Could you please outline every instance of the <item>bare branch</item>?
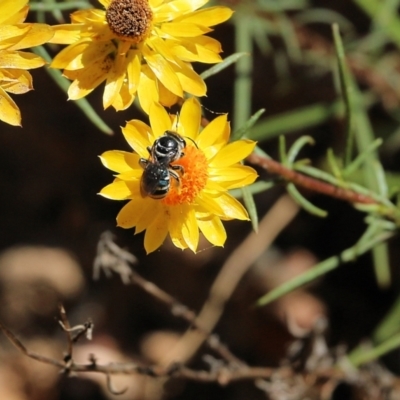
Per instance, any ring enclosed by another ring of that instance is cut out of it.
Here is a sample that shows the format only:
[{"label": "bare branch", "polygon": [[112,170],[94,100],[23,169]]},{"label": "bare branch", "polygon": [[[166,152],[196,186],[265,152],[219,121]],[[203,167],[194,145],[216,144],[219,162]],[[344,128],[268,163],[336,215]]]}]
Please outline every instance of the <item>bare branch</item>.
[{"label": "bare branch", "polygon": [[298,186],[308,190],[352,203],[371,204],[377,204],[377,201],[366,195],[358,193],[350,189],[341,188],[295,171],[286,167],[277,161],[252,153],[246,160],[251,163],[259,166],[272,174],[276,174],[288,181],[293,183]]},{"label": "bare branch", "polygon": [[98,251],[94,265],[94,276],[97,276],[100,270],[104,270],[108,278],[113,272],[119,274],[124,284],[134,284],[140,287],[144,291],[168,307],[172,315],[182,318],[186,321],[196,330],[207,338],[206,341],[209,346],[228,362],[243,365],[244,363],[231,353],[227,347],[222,344],[217,336],[212,334],[207,330],[202,328],[196,321],[196,313],[190,309],[153,283],[144,278],[131,268],[129,264],[134,264],[138,261],[135,256],[125,250],[121,249],[113,240],[113,235],[108,232],[104,232],[101,236],[98,247]]},{"label": "bare branch", "polygon": [[11,331],[0,322],[0,330],[2,330],[5,335],[14,346],[21,352],[30,358],[47,364],[55,366],[61,369],[64,369],[65,363],[60,361],[49,358],[29,351],[26,348],[17,338]]},{"label": "bare branch", "polygon": [[[355,385],[362,389],[368,384],[388,393],[387,390],[393,386],[395,378],[379,371],[372,367],[358,371],[353,369],[349,375],[345,369],[341,369],[331,363],[329,367],[318,366],[312,371],[303,370],[299,371],[289,365],[276,368],[251,367],[244,365],[233,366],[222,361],[208,356],[206,360],[211,367],[210,371],[198,370],[191,369],[180,363],[175,363],[167,367],[141,365],[137,363],[112,363],[105,365],[98,364],[94,355],[90,355],[88,364],[75,364],[72,359],[67,362],[48,358],[29,351],[16,337],[10,330],[0,323],[0,328],[15,347],[23,354],[38,361],[55,366],[65,373],[93,372],[105,375],[107,386],[111,393],[116,395],[125,393],[127,389],[117,390],[112,386],[111,375],[120,374],[139,374],[157,378],[177,378],[204,383],[214,383],[225,386],[234,382],[245,381],[254,381],[259,388],[267,393],[270,398],[275,398],[273,394],[284,392],[287,399],[300,399],[310,387],[317,388],[321,393],[332,392],[340,381]],[[330,353],[325,357],[332,357]],[[383,381],[382,375],[387,381]]]}]

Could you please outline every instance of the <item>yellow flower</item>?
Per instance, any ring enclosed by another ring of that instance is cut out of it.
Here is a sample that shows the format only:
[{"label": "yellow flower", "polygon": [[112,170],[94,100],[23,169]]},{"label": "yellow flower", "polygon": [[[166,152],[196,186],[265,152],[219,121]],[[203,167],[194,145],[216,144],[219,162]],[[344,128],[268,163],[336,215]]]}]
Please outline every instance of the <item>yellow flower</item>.
[{"label": "yellow flower", "polygon": [[52,37],[54,33],[48,25],[31,23],[23,23],[27,15],[29,8],[27,4],[29,0],[0,0],[0,120],[12,125],[17,126],[21,126],[21,116],[19,108],[7,93],[22,94],[32,89],[32,77],[26,70],[40,67],[44,65],[45,61],[40,57],[31,53],[19,51],[19,50],[39,45],[45,43]]},{"label": "yellow flower", "polygon": [[71,24],[54,26],[55,35],[51,43],[68,44],[53,60],[51,67],[63,69],[65,76],[73,81],[68,91],[69,99],[76,100],[86,96],[105,80],[105,88],[103,98],[104,109],[112,105],[116,110],[123,110],[131,105],[137,93],[142,108],[148,113],[151,104],[156,101],[166,106],[174,105],[185,92],[197,96],[205,96],[207,87],[201,77],[192,69],[191,62],[216,63],[220,62],[221,47],[219,41],[203,35],[213,30],[210,27],[225,21],[231,16],[232,12],[229,8],[220,6],[199,10],[209,0],[99,0],[106,10],[94,9],[77,11],[71,15]]},{"label": "yellow flower", "polygon": [[[135,228],[135,234],[145,230],[144,245],[147,253],[154,251],[162,244],[169,233],[174,245],[182,249],[189,248],[195,252],[198,246],[200,230],[209,242],[217,246],[223,246],[227,235],[221,220],[235,219],[248,220],[248,214],[244,207],[228,193],[228,190],[241,187],[253,183],[257,176],[255,170],[239,163],[253,151],[256,142],[248,140],[240,140],[229,144],[230,126],[226,115],[218,116],[200,132],[201,108],[196,98],[191,98],[183,104],[179,118],[171,118],[163,107],[155,103],[151,106],[149,115],[151,127],[138,120],[129,121],[123,131],[125,138],[135,152],[108,151],[101,155],[102,164],[117,173],[114,182],[103,188],[100,193],[104,197],[115,200],[130,200],[121,210],[117,217],[117,225],[123,228]],[[156,140],[170,130],[177,132],[187,142],[182,156],[169,165],[170,183],[167,194],[159,199],[150,197],[141,188],[145,164],[138,162],[141,158],[152,162],[148,149],[152,149]]]}]

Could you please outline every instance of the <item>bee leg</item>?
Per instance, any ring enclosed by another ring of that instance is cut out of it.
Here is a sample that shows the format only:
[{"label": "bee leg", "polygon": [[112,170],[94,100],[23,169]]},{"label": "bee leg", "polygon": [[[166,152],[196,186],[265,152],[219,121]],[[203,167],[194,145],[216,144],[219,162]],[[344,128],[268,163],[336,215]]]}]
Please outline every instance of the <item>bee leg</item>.
[{"label": "bee leg", "polygon": [[180,184],[180,178],[178,174],[171,169],[169,171],[170,176],[174,178],[176,180],[176,184],[177,184],[179,188]]},{"label": "bee leg", "polygon": [[152,152],[152,148],[149,146],[147,146],[147,149],[150,155]]},{"label": "bee leg", "polygon": [[[183,175],[185,171],[184,172],[184,167],[180,165],[170,165],[170,170],[177,171],[178,171]],[[172,171],[171,172],[172,174]]]},{"label": "bee leg", "polygon": [[149,161],[143,158],[140,158],[139,161],[139,165],[144,169],[145,169],[149,162]]}]

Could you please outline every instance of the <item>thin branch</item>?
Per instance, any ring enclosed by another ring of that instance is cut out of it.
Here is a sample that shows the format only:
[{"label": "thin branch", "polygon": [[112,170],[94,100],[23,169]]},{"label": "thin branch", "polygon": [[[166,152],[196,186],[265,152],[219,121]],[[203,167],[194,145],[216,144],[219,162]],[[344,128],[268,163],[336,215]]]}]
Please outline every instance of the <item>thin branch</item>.
[{"label": "thin branch", "polygon": [[[73,372],[77,373],[82,372],[87,372],[100,373],[106,375],[107,385],[111,393],[116,394],[120,394],[125,393],[126,389],[118,391],[113,388],[111,380],[111,375],[120,374],[130,375],[131,374],[139,374],[159,378],[166,377],[183,378],[188,380],[206,383],[217,383],[223,386],[227,385],[233,382],[260,379],[265,379],[270,378],[272,374],[278,374],[286,378],[292,377],[295,373],[290,367],[283,367],[275,369],[266,367],[253,367],[243,366],[232,368],[223,363],[210,371],[199,370],[194,370],[178,363],[173,364],[168,367],[156,366],[146,366],[135,363],[112,363],[104,365],[98,364],[94,355],[90,355],[88,364],[76,364],[71,360],[68,367],[68,373]],[[0,328],[10,341],[20,351],[27,356],[37,361],[52,365],[66,372],[65,363],[57,360],[48,358],[29,351],[15,336],[10,330],[0,323]],[[342,372],[333,369],[322,372],[322,376],[342,376]]]},{"label": "thin branch", "polygon": [[0,329],[14,346],[23,354],[37,361],[58,367],[60,370],[69,372],[94,372],[101,373],[106,375],[108,388],[114,394],[122,394],[127,390],[117,391],[112,386],[110,376],[116,374],[134,374],[136,373],[153,377],[177,377],[200,382],[216,382],[225,385],[233,381],[250,380],[269,377],[273,370],[269,368],[254,367],[256,368],[244,367],[232,369],[227,367],[225,363],[221,363],[221,368],[210,372],[193,370],[181,364],[174,364],[166,368],[158,366],[147,366],[136,363],[112,363],[104,365],[98,364],[94,355],[90,355],[88,364],[75,364],[72,359],[67,362],[54,359],[43,356],[30,351],[25,347],[7,327],[0,323]]},{"label": "thin branch", "polygon": [[247,161],[268,171],[269,173],[278,175],[288,181],[293,183],[297,186],[325,195],[352,203],[371,204],[379,204],[376,200],[369,196],[358,193],[352,190],[339,187],[322,181],[303,174],[288,168],[274,160],[263,157],[254,153],[247,158]]},{"label": "thin branch", "polygon": [[136,257],[120,247],[113,241],[114,237],[110,232],[105,232],[101,237],[99,241],[97,255],[94,264],[94,276],[98,278],[102,269],[108,278],[113,272],[119,274],[124,284],[135,284],[151,296],[167,306],[170,310],[171,314],[184,320],[190,324],[192,329],[194,329],[206,337],[207,337],[206,344],[228,362],[240,365],[245,364],[239,359],[224,345],[220,341],[217,335],[213,335],[196,323],[196,313],[183,304],[153,283],[147,280],[135,271],[131,269],[130,264],[136,264]]},{"label": "thin branch", "polygon": [[73,342],[71,332],[71,327],[68,320],[64,307],[60,304],[59,307],[59,311],[61,320],[59,320],[59,323],[63,330],[66,334],[68,347],[67,350],[64,360],[66,363],[71,362],[73,354]]},{"label": "thin branch", "polygon": [[14,346],[22,353],[31,358],[37,361],[51,365],[59,368],[64,370],[65,366],[65,362],[63,362],[43,356],[28,350],[26,348],[12,332],[0,322],[0,329]]}]

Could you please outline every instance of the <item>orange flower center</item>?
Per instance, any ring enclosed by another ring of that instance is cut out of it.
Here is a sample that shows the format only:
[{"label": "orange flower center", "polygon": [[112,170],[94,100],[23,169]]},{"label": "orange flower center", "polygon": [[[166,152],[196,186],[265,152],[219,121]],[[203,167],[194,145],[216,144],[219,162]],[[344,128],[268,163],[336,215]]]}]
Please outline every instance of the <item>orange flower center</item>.
[{"label": "orange flower center", "polygon": [[184,151],[185,155],[181,158],[170,165],[178,165],[183,167],[183,174],[177,171],[177,174],[180,175],[179,182],[172,177],[171,178],[171,187],[166,197],[161,200],[165,205],[176,205],[185,203],[189,204],[193,203],[200,191],[203,190],[206,185],[208,177],[208,167],[207,160],[203,152],[193,145],[188,144]]},{"label": "orange flower center", "polygon": [[106,20],[112,32],[122,39],[134,43],[138,43],[144,40],[148,35],[151,29],[153,16],[153,13],[149,5],[148,0],[112,0],[106,11]]}]

